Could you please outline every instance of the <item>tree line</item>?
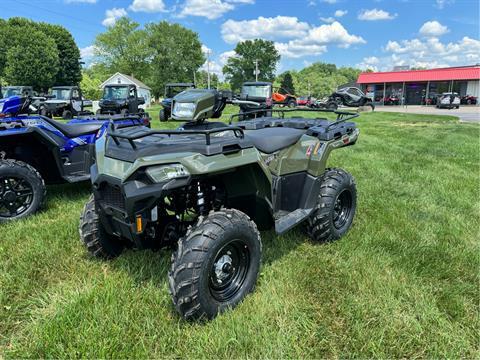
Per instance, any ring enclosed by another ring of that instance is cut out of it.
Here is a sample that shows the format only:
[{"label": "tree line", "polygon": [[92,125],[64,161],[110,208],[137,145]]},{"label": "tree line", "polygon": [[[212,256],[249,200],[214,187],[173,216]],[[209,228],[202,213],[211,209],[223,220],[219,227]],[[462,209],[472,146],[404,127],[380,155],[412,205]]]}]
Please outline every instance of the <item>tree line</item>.
[{"label": "tree line", "polygon": [[[207,73],[202,67],[206,60],[198,33],[186,28],[179,24],[163,21],[148,24],[143,28],[136,22],[127,17],[122,17],[96,37],[94,44],[94,56],[92,64],[82,69],[80,61],[80,52],[71,34],[62,26],[28,20],[23,18],[0,19],[0,79],[10,85],[32,85],[36,90],[43,91],[54,85],[78,85],[80,81],[85,96],[97,100],[101,95],[100,84],[116,72],[132,75],[150,86],[155,97],[162,97],[166,82],[195,82],[200,89],[207,87]],[[352,68],[337,68],[334,64],[315,63],[299,71],[288,71],[276,76],[276,70],[281,57],[272,41],[260,39],[240,41],[234,49],[234,55],[228,59],[222,70],[226,82],[221,82],[217,74],[210,74],[211,87],[239,91],[242,82],[255,80],[255,73],[258,68],[258,80],[272,82],[282,92],[319,97],[329,95],[338,85],[355,81],[360,71]]]}]

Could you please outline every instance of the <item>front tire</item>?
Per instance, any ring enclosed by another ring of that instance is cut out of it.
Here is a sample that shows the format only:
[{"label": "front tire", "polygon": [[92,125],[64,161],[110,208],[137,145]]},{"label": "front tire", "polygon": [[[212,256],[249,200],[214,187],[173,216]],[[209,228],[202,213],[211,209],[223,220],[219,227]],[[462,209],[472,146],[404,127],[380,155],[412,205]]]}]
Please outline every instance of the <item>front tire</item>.
[{"label": "front tire", "polygon": [[289,108],[293,108],[296,107],[297,104],[295,100],[293,99],[292,99],[288,101],[287,105]]},{"label": "front tire", "polygon": [[159,112],[159,121],[162,122],[168,121],[167,120],[165,109],[161,109]]},{"label": "front tire", "polygon": [[356,193],[356,185],[353,176],[341,169],[331,169],[326,171],[322,178],[320,186],[320,192],[315,209],[307,224],[307,231],[312,240],[316,242],[325,242],[337,240],[347,233],[352,224],[356,209],[357,198]]},{"label": "front tire", "polygon": [[105,259],[113,258],[121,254],[125,246],[120,238],[111,236],[106,233],[101,223],[93,195],[92,194],[85,206],[82,214],[80,217],[79,232],[81,240],[85,245],[88,251],[92,256]]},{"label": "front tire", "polygon": [[254,289],[259,272],[261,259],[261,242],[259,233],[255,224],[243,213],[234,209],[224,209],[199,218],[195,226],[191,228],[185,237],[179,240],[177,251],[173,254],[171,269],[169,273],[169,287],[175,308],[184,318],[189,320],[214,318],[218,314],[228,309],[236,306]]},{"label": "front tire", "polygon": [[29,164],[16,160],[6,159],[8,160],[0,160],[0,223],[24,218],[33,214],[41,208],[44,202],[46,195],[46,189],[44,181],[39,172]]}]

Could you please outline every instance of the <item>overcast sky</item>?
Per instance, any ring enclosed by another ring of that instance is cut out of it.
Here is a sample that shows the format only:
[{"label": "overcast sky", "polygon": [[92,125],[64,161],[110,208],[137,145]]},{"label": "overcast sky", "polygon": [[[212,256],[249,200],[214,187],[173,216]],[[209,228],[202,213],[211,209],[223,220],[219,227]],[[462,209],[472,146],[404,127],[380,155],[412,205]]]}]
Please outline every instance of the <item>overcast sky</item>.
[{"label": "overcast sky", "polygon": [[395,65],[406,65],[432,67],[480,63],[479,0],[254,0],[2,0],[0,17],[22,16],[38,21],[45,21],[62,25],[71,31],[81,50],[84,61],[91,62],[94,37],[122,16],[126,15],[143,25],[149,22],[164,20],[179,23],[199,33],[205,51],[211,51],[211,67],[218,73],[237,42],[246,39],[261,38],[273,40],[282,57],[278,70],[298,69],[317,61],[334,63],[340,66],[353,66],[378,70],[389,70]]}]

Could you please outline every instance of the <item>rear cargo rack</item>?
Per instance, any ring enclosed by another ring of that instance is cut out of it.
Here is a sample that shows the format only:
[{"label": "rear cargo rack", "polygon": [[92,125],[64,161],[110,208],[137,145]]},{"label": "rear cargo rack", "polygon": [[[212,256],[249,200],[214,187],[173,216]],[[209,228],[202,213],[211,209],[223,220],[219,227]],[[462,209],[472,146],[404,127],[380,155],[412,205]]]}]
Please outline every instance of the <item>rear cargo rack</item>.
[{"label": "rear cargo rack", "polygon": [[179,136],[198,135],[204,135],[205,139],[206,145],[211,145],[211,134],[218,133],[226,131],[232,131],[235,137],[243,139],[244,137],[244,132],[242,128],[238,127],[227,126],[213,129],[201,130],[145,130],[143,129],[133,134],[126,134],[117,132],[115,128],[111,123],[109,128],[107,131],[107,136],[109,136],[115,141],[116,145],[120,145],[119,139],[123,139],[127,140],[133,149],[136,149],[137,147],[134,141],[143,138],[155,135]]},{"label": "rear cargo rack", "polygon": [[351,112],[334,110],[326,109],[307,109],[302,108],[298,109],[260,109],[242,113],[234,114],[230,116],[230,120],[229,125],[233,124],[233,119],[242,117],[246,115],[255,115],[253,119],[247,119],[244,121],[265,120],[266,116],[258,117],[256,115],[261,114],[267,112],[278,113],[281,119],[285,119],[285,113],[296,112],[308,112],[329,113],[333,113],[337,115],[336,120],[330,123],[326,128],[327,132],[331,128],[339,124],[360,116],[358,115],[360,114]]}]

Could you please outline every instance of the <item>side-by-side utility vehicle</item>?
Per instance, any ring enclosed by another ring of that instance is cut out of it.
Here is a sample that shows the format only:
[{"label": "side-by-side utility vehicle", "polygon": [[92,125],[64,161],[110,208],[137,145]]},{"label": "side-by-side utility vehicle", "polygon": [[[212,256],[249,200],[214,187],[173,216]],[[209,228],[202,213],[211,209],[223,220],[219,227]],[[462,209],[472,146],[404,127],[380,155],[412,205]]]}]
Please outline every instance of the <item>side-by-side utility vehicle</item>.
[{"label": "side-by-side utility vehicle", "polygon": [[75,116],[90,115],[94,114],[86,108],[92,108],[92,101],[84,99],[81,89],[77,86],[58,86],[52,88],[50,93],[46,96],[47,100],[40,105],[39,113],[43,116],[48,117],[61,117],[68,120],[73,118]]},{"label": "side-by-side utility vehicle", "polygon": [[113,122],[117,127],[149,125],[149,119],[134,116],[123,118],[121,116],[74,119],[67,123],[58,121],[39,115],[29,115],[31,98],[15,96],[0,100],[0,223],[26,217],[40,209],[45,198],[46,190],[45,184],[72,183],[88,180],[90,176],[90,168],[93,160],[95,139],[105,131],[109,122]]},{"label": "side-by-side utility vehicle", "polygon": [[99,102],[99,108],[96,113],[100,115],[104,114],[111,115],[119,114],[123,116],[129,115],[143,115],[145,110],[139,106],[146,104],[144,97],[138,96],[137,86],[130,84],[111,84],[104,87],[102,98]]},{"label": "side-by-side utility vehicle", "polygon": [[316,242],[331,241],[342,237],[351,227],[356,207],[356,186],[353,177],[345,171],[337,168],[327,168],[327,160],[332,150],[355,144],[360,132],[350,120],[359,114],[322,110],[323,114],[336,115],[336,121],[319,118],[287,117],[293,109],[274,110],[279,116],[262,117],[252,120],[233,122],[240,114],[234,116],[230,125],[205,120],[219,118],[226,103],[242,104],[242,100],[234,100],[219,91],[193,89],[181,93],[172,100],[172,119],[186,122],[176,130],[152,130],[145,128],[119,129],[111,127],[96,141],[96,160],[92,168],[93,195],[85,206],[80,223],[80,235],[89,252],[95,256],[107,258],[117,256],[126,248],[159,248],[169,245],[175,247],[168,282],[175,308],[186,319],[212,318],[222,311],[235,307],[255,286],[260,268],[262,247],[259,230],[273,227],[279,235],[303,223],[309,236]]}]

